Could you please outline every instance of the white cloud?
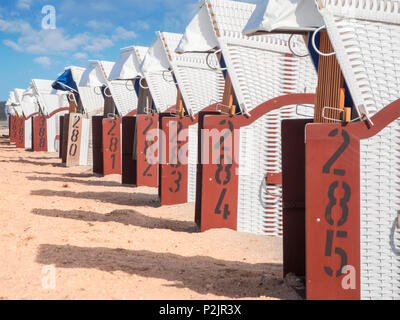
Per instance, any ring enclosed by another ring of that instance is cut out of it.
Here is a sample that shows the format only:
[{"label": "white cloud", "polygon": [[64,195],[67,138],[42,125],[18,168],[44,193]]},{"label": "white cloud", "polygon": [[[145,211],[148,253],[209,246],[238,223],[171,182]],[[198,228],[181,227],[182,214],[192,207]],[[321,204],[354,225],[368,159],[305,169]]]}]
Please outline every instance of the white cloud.
[{"label": "white cloud", "polygon": [[34,59],[34,62],[40,65],[47,67],[51,65],[51,59],[49,57],[43,56],[44,57],[39,57]]},{"label": "white cloud", "polygon": [[99,52],[105,49],[113,46],[113,42],[108,38],[104,36],[99,36],[101,37],[91,39],[90,42],[90,43],[85,46],[84,45],[84,50],[94,52]]},{"label": "white cloud", "polygon": [[130,24],[134,29],[141,30],[149,30],[150,28],[150,22],[142,20],[138,20]]},{"label": "white cloud", "polygon": [[25,10],[31,9],[30,8],[32,4],[32,0],[18,0],[16,5],[18,9]]},{"label": "white cloud", "polygon": [[76,53],[72,56],[76,59],[81,60],[88,60],[88,54],[83,52],[79,52],[77,53]]},{"label": "white cloud", "polygon": [[107,21],[103,21],[92,20],[88,21],[86,25],[90,28],[96,30],[108,29],[113,27],[113,24]]},{"label": "white cloud", "polygon": [[125,40],[132,39],[136,38],[136,33],[132,31],[129,31],[124,28],[120,26],[116,28],[112,37],[112,38],[114,41],[121,40]]},{"label": "white cloud", "polygon": [[0,31],[10,33],[21,33],[23,34],[28,33],[33,31],[33,30],[29,23],[26,22],[22,20],[18,20],[8,21],[1,19],[0,20]]},{"label": "white cloud", "polygon": [[32,30],[21,35],[16,42],[10,40],[6,40],[2,43],[18,51],[36,54],[58,54],[72,51],[76,51],[78,47],[88,42],[90,38],[87,34],[79,34],[73,37],[66,35],[62,29],[57,29],[53,30],[42,30],[38,31]]}]

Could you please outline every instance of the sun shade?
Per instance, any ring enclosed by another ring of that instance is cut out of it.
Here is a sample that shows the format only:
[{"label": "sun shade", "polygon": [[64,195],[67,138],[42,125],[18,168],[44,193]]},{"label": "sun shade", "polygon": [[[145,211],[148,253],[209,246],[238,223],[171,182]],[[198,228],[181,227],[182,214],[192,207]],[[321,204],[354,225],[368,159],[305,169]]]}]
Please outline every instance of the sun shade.
[{"label": "sun shade", "polygon": [[[32,79],[32,86],[38,102],[44,115],[49,115],[58,109],[68,107],[69,105],[66,92],[58,92],[58,90],[53,88],[54,83],[50,80],[36,79]],[[62,91],[67,91],[65,90],[59,89]]]},{"label": "sun shade", "polygon": [[80,82],[78,86],[97,87],[101,87],[108,84],[108,77],[114,65],[114,62],[102,61],[89,61],[89,65],[83,74]]},{"label": "sun shade", "polygon": [[67,69],[53,82],[52,86],[55,90],[68,91],[74,90],[78,93],[78,88],[73,76],[71,69]]},{"label": "sun shade", "polygon": [[141,66],[141,69],[146,80],[156,108],[157,112],[163,112],[176,104],[177,98],[177,88],[171,73],[173,71],[170,65],[168,58],[167,48],[164,46],[161,32],[156,32],[156,39],[152,46],[148,51]]},{"label": "sun shade", "polygon": [[140,65],[142,61],[148,50],[148,47],[133,46],[127,48],[121,49],[120,55],[113,68],[109,76],[109,80],[131,80],[141,76],[141,72]]},{"label": "sun shade", "polygon": [[216,39],[214,31],[211,24],[209,22],[210,19],[207,10],[206,4],[202,1],[200,5],[200,9],[197,15],[193,19],[188,26],[175,52],[181,53],[188,52],[205,52],[210,51],[219,46]]},{"label": "sun shade", "polygon": [[24,113],[25,117],[29,117],[38,112],[39,112],[39,106],[38,106],[36,97],[34,93],[34,89],[31,87],[23,93],[21,102],[21,106]]},{"label": "sun shade", "polygon": [[260,32],[303,32],[312,31],[321,26],[325,24],[324,23],[316,5],[314,0],[264,0],[258,4],[247,24],[244,30],[244,34],[249,35]]}]

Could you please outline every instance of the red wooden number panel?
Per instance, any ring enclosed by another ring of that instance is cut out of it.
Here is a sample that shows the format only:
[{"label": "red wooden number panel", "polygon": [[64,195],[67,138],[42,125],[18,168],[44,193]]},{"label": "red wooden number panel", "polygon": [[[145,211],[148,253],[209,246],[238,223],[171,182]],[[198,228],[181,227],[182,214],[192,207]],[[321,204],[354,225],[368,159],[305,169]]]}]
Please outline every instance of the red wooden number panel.
[{"label": "red wooden number panel", "polygon": [[204,122],[202,151],[203,171],[203,176],[202,199],[208,199],[202,202],[201,223],[201,230],[202,232],[215,228],[227,228],[237,230],[237,207],[238,185],[238,164],[234,157],[235,153],[235,146],[239,135],[232,122],[230,117],[220,116],[206,116]]},{"label": "red wooden number panel", "polygon": [[10,116],[10,142],[12,143],[16,143],[17,137],[17,118],[14,116]]},{"label": "red wooden number panel", "polygon": [[158,172],[159,168],[158,163],[159,163],[158,158],[159,151],[158,147],[159,139],[157,132],[159,123],[159,115],[138,115],[137,118],[137,183],[138,186],[158,187]]},{"label": "red wooden number panel", "polygon": [[80,162],[80,152],[82,133],[82,114],[70,114],[69,123],[68,137],[67,158],[66,163],[68,167],[79,166]]},{"label": "red wooden number panel", "polygon": [[[360,299],[360,139],[348,132],[348,128],[340,125],[309,124],[306,130],[306,242],[306,262],[307,298],[311,300],[320,299]],[[348,287],[352,276],[356,279],[356,289]],[[344,267],[349,267],[345,273]]]},{"label": "red wooden number panel", "polygon": [[121,175],[122,173],[122,160],[121,137],[121,129],[122,119],[103,119],[103,146],[104,168],[104,176],[116,174]]},{"label": "red wooden number panel", "polygon": [[35,152],[45,152],[48,150],[47,145],[47,122],[46,117],[42,116],[38,116],[33,118],[33,131],[34,137],[33,141],[34,143],[33,148]]},{"label": "red wooden number panel", "polygon": [[163,160],[161,172],[162,173],[161,182],[161,205],[173,205],[185,203],[187,202],[188,187],[188,122],[184,120],[175,118],[162,118],[162,126],[165,137],[162,148],[163,152]]},{"label": "red wooden number panel", "polygon": [[19,117],[18,119],[17,117],[17,124],[16,128],[17,130],[16,143],[16,147],[22,149],[26,148],[25,147],[25,120],[23,117]]}]

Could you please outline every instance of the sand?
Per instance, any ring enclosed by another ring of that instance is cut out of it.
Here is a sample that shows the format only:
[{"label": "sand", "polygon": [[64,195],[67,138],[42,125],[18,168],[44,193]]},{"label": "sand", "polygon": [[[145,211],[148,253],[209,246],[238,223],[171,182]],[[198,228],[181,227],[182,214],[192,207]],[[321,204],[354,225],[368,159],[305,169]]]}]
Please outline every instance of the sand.
[{"label": "sand", "polygon": [[[156,189],[121,186],[119,176],[102,178],[93,176],[89,167],[64,168],[55,154],[27,152],[9,145],[7,138],[0,138],[0,299],[154,299],[158,300],[185,299],[298,299],[297,294],[282,281],[282,239],[239,233],[228,230],[215,230],[204,233],[198,233],[194,221],[194,205],[190,204],[171,207],[159,207]],[[0,136],[7,134],[7,130],[1,129]]]}]

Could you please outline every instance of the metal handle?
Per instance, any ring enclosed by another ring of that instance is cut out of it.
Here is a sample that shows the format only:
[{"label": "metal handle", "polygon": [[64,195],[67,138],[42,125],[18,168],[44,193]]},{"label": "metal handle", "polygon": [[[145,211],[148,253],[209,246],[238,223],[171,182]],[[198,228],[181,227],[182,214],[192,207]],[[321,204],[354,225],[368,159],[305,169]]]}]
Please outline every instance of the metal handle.
[{"label": "metal handle", "polygon": [[292,48],[291,41],[295,35],[296,34],[292,34],[289,38],[288,43],[288,47],[290,51],[291,51],[293,55],[297,57],[302,58],[310,56],[310,53],[309,53],[305,55],[300,55],[294,52]]},{"label": "metal handle", "polygon": [[326,26],[324,25],[315,30],[312,36],[312,45],[314,49],[319,55],[327,57],[331,56],[336,55],[336,53],[335,51],[330,53],[324,53],[319,50],[316,45],[316,36],[322,29],[326,29]]},{"label": "metal handle", "polygon": [[145,78],[140,78],[139,84],[141,88],[145,90],[149,89],[149,87],[146,87],[142,85],[142,80]]},{"label": "metal handle", "polygon": [[225,71],[228,69],[226,68],[217,68],[210,65],[209,59],[211,55],[214,55],[216,60],[218,61],[218,59],[217,54],[223,51],[221,50],[223,49],[219,49],[219,50],[213,52],[209,52],[206,58],[206,63],[208,67],[212,70],[217,71]]}]

